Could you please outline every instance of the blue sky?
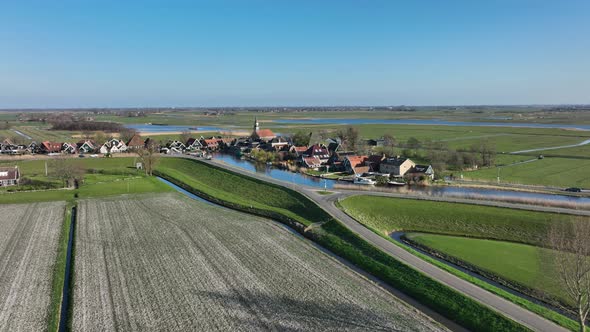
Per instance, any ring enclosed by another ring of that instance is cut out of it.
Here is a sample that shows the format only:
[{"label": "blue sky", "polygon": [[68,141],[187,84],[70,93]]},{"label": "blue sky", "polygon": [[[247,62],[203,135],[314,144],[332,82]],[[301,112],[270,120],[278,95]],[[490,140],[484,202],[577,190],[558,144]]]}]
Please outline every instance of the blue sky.
[{"label": "blue sky", "polygon": [[590,1],[493,0],[483,1],[360,1],[282,1],[52,1],[0,0],[0,108],[23,107],[240,106],[291,105],[413,105],[590,103]]}]

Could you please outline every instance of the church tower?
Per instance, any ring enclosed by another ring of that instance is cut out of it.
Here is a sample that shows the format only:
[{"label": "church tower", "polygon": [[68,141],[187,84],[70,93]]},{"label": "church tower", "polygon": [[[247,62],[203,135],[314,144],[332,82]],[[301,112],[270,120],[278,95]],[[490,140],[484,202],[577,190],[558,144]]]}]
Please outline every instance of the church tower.
[{"label": "church tower", "polygon": [[259,127],[259,122],[258,122],[256,117],[255,116],[254,127],[254,133],[258,132],[260,128]]}]

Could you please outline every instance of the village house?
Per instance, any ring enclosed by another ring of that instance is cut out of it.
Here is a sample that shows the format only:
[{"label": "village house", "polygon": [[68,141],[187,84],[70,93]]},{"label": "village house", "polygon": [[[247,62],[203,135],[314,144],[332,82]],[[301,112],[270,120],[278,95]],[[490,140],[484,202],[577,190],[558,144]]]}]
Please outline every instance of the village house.
[{"label": "village house", "polygon": [[9,186],[18,185],[18,184],[20,180],[20,172],[17,166],[13,167],[15,168],[9,167],[1,167],[0,170],[0,186]]},{"label": "village house", "polygon": [[75,145],[65,142],[62,144],[62,148],[61,150],[63,153],[74,154],[77,152],[77,149]]},{"label": "village house", "polygon": [[312,156],[314,157],[303,157],[302,160],[302,166],[306,167],[306,168],[315,170],[319,169],[322,165],[322,163],[320,159],[316,156]]},{"label": "village house", "polygon": [[168,141],[166,145],[169,151],[169,153],[173,153],[182,154],[186,149],[186,148],[185,144],[180,141],[176,140],[171,140],[173,141]]},{"label": "village house", "polygon": [[308,147],[306,146],[294,146],[294,145],[290,147],[289,152],[290,152],[297,157],[299,157],[301,156],[307,151]]},{"label": "village house", "polygon": [[126,144],[128,149],[131,150],[138,150],[144,148],[145,144],[144,140],[143,140],[139,134],[136,134],[131,137],[131,138]]},{"label": "village house", "polygon": [[380,164],[385,161],[386,161],[387,158],[385,154],[382,154],[378,155],[370,155],[365,162],[365,166],[369,166],[371,172],[380,172]]},{"label": "village house", "polygon": [[415,166],[415,163],[409,159],[398,156],[392,158],[388,158],[380,163],[379,169],[380,173],[389,174],[392,176],[397,177],[404,176],[411,168]]},{"label": "village house", "polygon": [[354,176],[359,176],[364,173],[369,172],[370,168],[365,164],[368,158],[367,156],[359,156],[355,155],[353,156],[346,156],[343,162],[344,167],[347,172],[356,175]]},{"label": "village house", "polygon": [[434,171],[431,165],[416,165],[410,169],[406,174],[405,176],[414,180],[418,180],[419,178],[423,176],[428,179],[433,180],[434,178]]},{"label": "village house", "polygon": [[91,153],[95,152],[96,148],[96,146],[94,142],[90,140],[82,140],[78,142],[77,142],[76,146],[79,152],[82,153]]},{"label": "village house", "polygon": [[62,143],[45,141],[41,143],[41,152],[44,153],[60,153],[62,150]]},{"label": "village house", "polygon": [[322,165],[327,163],[330,157],[330,154],[328,150],[323,145],[315,144],[311,146],[302,154],[305,157],[316,157],[321,161]]},{"label": "village house", "polygon": [[202,149],[203,147],[199,139],[193,138],[189,138],[186,143],[185,146],[187,150],[192,151],[197,151]]},{"label": "village house", "polygon": [[125,143],[121,140],[114,138],[112,138],[103,144],[100,149],[100,153],[104,154],[113,153],[119,153],[127,151],[127,147]]},{"label": "village house", "polygon": [[219,144],[217,140],[218,139],[213,138],[207,139],[202,138],[201,140],[201,144],[208,150],[211,151],[215,151],[219,149]]}]

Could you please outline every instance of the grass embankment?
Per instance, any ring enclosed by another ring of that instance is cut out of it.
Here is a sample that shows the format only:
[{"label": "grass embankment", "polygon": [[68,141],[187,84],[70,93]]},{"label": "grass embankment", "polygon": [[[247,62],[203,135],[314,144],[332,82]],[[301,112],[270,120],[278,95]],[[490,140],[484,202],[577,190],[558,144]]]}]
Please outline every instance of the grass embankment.
[{"label": "grass embankment", "polygon": [[520,289],[524,288],[536,291],[542,290],[555,298],[566,301],[563,297],[565,291],[555,282],[558,276],[556,272],[541,268],[541,260],[549,257],[554,253],[550,250],[523,244],[502,241],[475,239],[463,237],[418,233],[407,233],[406,238],[422,247],[425,247],[441,255],[448,260],[467,267],[493,279],[501,278],[500,282],[512,284],[514,288]]},{"label": "grass embankment", "polygon": [[[254,179],[194,160],[170,158],[162,161],[158,169],[158,174],[194,193],[226,206],[266,216],[280,215],[278,219],[282,221],[295,221],[308,225],[322,222],[321,226],[315,227],[303,234],[311,238],[329,250],[375,276],[385,282],[468,329],[482,331],[526,331],[526,328],[469,298],[403,264],[369,244],[350,231],[305,197],[289,189]],[[305,213],[300,215],[288,210],[288,206]]]},{"label": "grass embankment", "polygon": [[339,203],[345,212],[353,216],[361,223],[384,234],[388,234],[394,231],[413,231],[509,241],[538,245],[542,243],[552,222],[558,222],[565,226],[572,222],[568,216],[548,213],[464,204],[384,197],[358,195],[343,200]]},{"label": "grass embankment", "polygon": [[[572,222],[567,216],[553,214],[464,204],[369,196],[353,196],[341,201],[340,206],[344,211],[372,230],[393,242],[387,235],[394,231],[415,231],[460,236],[464,239],[471,241],[465,250],[475,255],[482,253],[481,259],[490,261],[494,254],[484,245],[490,242],[481,239],[501,240],[537,245],[541,244],[552,221],[565,225]],[[407,246],[399,244],[409,251],[441,268],[532,311],[571,330],[578,330],[576,322],[547,308],[517,296],[420,253]],[[538,269],[527,269],[529,274],[520,278],[531,281],[519,290],[524,291],[541,286],[532,280],[541,280]],[[513,253],[507,253],[507,259],[495,260],[495,264],[511,264]],[[482,266],[476,266],[476,270],[480,271]],[[505,266],[501,270],[507,270],[511,267]],[[466,239],[464,237],[472,237],[478,239]],[[517,247],[518,243],[509,243]],[[550,286],[548,292],[553,293]]]}]

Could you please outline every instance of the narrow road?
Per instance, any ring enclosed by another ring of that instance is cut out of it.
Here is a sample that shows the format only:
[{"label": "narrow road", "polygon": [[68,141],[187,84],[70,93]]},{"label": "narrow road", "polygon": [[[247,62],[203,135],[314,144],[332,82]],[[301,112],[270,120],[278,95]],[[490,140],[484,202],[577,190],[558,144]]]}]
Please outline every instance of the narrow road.
[{"label": "narrow road", "polygon": [[274,179],[264,175],[251,172],[213,160],[202,160],[209,164],[222,167],[232,171],[292,189],[308,197],[348,228],[365,240],[407,265],[452,288],[527,327],[535,331],[559,331],[564,332],[568,330],[505,299],[476,286],[471,283],[453,275],[415,256],[404,249],[376,234],[339,209],[334,204],[338,199],[353,194],[340,192],[330,195],[320,195],[316,193],[317,188],[305,187]]},{"label": "narrow road", "polygon": [[590,139],[588,139],[580,143],[568,145],[551,147],[540,148],[525,150],[510,152],[510,154],[517,154],[533,152],[540,151],[550,150],[566,148],[577,147],[585,145],[590,144]]}]

